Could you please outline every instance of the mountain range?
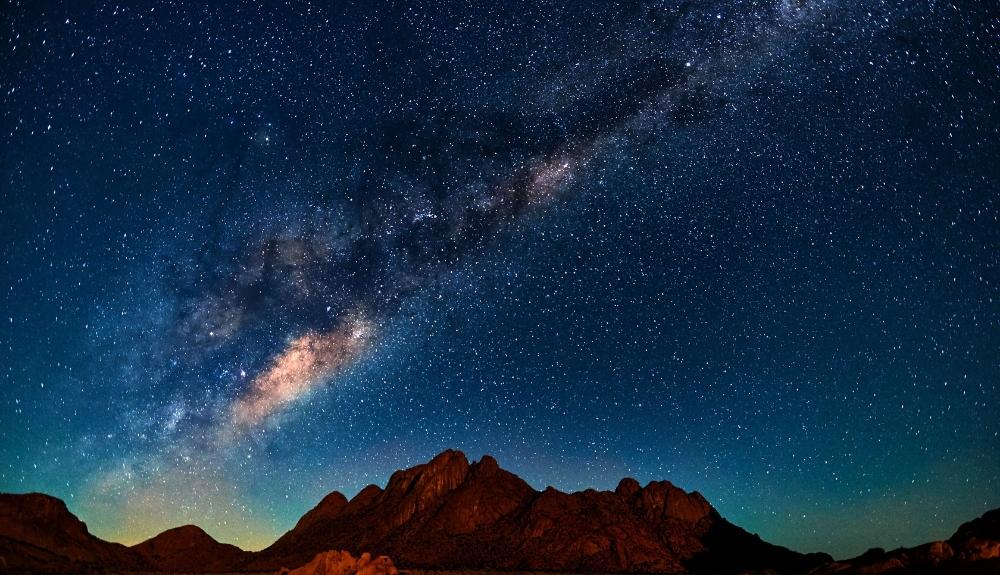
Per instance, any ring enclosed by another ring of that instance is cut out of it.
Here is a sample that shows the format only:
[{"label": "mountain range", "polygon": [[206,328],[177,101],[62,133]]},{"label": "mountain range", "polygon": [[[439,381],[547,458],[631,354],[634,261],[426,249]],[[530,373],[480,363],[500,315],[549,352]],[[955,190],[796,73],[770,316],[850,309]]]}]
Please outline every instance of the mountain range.
[{"label": "mountain range", "polygon": [[888,552],[876,549],[852,560],[836,562],[827,554],[802,554],[768,543],[725,520],[698,492],[687,492],[664,480],[641,485],[632,478],[623,479],[614,491],[562,492],[551,487],[539,492],[488,456],[470,463],[464,454],[449,449],[427,463],[393,473],[384,489],[371,484],[350,499],[337,492],[330,493],[272,545],[256,553],[218,542],[196,526],[176,527],[131,547],[98,539],[59,499],[42,494],[0,494],[0,573],[165,572],[170,573],[271,572],[307,565],[321,553],[333,550],[387,556],[402,569],[512,571],[547,571],[569,573],[655,573],[664,574],[809,573],[816,575],[902,573],[1000,573],[1000,509],[961,526],[949,540]]}]

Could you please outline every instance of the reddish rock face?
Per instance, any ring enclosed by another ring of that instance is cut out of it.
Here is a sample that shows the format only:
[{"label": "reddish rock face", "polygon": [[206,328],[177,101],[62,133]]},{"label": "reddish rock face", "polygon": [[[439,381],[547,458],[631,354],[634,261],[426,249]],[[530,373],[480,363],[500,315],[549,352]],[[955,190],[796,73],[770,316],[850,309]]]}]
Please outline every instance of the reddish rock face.
[{"label": "reddish rock face", "polygon": [[131,547],[157,570],[171,572],[201,572],[224,571],[247,560],[251,554],[232,545],[220,543],[196,526],[188,525],[165,531],[154,537]]},{"label": "reddish rock face", "polygon": [[450,450],[442,453],[426,464],[419,465],[409,469],[395,472],[390,478],[386,488],[379,502],[389,513],[385,520],[386,530],[391,530],[407,522],[415,515],[429,510],[437,505],[445,495],[450,493],[464,483],[469,471],[469,464],[463,453]]},{"label": "reddish rock face", "polygon": [[329,496],[272,546],[255,555],[246,568],[274,569],[303,565],[323,550],[345,549],[355,553],[367,551],[388,555],[401,566],[443,569],[522,569],[564,571],[687,573],[694,569],[715,574],[767,567],[803,569],[823,561],[825,557],[808,557],[766,543],[723,520],[699,493],[688,493],[667,482],[655,482],[643,487],[633,479],[622,480],[615,492],[588,491],[566,494],[551,488],[539,493],[515,475],[500,468],[491,456],[470,464],[462,452],[446,451],[427,463],[393,474],[384,491],[371,485],[346,504],[337,496]]},{"label": "reddish rock face", "polygon": [[90,534],[85,524],[70,512],[63,501],[43,494],[0,494],[0,556],[3,560],[0,565],[11,570],[22,570],[43,573],[75,573],[93,570],[97,567],[138,570],[149,567],[140,556],[123,545],[106,542]]},{"label": "reddish rock face", "polygon": [[363,553],[360,558],[356,558],[347,551],[328,551],[317,555],[313,560],[299,568],[292,570],[282,569],[278,575],[397,575],[398,572],[390,558],[382,556],[373,559],[369,553]]},{"label": "reddish rock face", "polygon": [[632,504],[647,520],[652,521],[674,519],[689,522],[696,522],[708,516],[713,510],[706,500],[698,492],[687,493],[667,481],[651,482],[651,483],[630,498]]}]

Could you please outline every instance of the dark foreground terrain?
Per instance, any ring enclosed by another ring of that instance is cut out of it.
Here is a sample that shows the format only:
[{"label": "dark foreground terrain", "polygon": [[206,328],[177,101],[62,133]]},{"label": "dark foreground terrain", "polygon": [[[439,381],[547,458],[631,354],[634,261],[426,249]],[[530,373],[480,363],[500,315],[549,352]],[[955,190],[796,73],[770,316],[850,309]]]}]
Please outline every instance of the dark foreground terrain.
[{"label": "dark foreground terrain", "polygon": [[[635,479],[624,478],[615,490],[566,493],[550,488],[539,492],[487,456],[471,464],[461,452],[446,451],[427,463],[394,473],[384,489],[371,484],[350,500],[338,492],[331,493],[274,544],[256,553],[218,542],[195,525],[171,529],[132,547],[100,540],[57,499],[43,494],[0,494],[0,573],[274,573],[293,568],[304,574],[383,575],[397,569],[412,575],[494,573],[626,573],[711,574],[765,573],[827,575],[918,573],[1000,573],[1000,509],[962,525],[950,539],[907,549],[870,551],[855,559],[835,562],[826,554],[802,554],[766,542],[725,520],[698,492],[689,493],[663,480],[642,486]],[[322,562],[319,554],[333,550],[348,552],[331,559]],[[359,559],[363,552],[371,552],[373,559]]]}]

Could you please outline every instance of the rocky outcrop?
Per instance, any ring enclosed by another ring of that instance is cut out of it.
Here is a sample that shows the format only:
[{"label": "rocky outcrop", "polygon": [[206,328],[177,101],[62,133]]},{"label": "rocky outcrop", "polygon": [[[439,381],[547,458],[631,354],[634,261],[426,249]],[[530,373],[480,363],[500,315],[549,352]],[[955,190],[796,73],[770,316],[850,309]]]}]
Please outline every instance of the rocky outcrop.
[{"label": "rocky outcrop", "polygon": [[218,542],[197,526],[187,525],[165,531],[131,548],[141,556],[158,571],[171,572],[215,572],[224,571],[247,560],[251,554],[235,546]]},{"label": "rocky outcrop", "polygon": [[398,571],[389,557],[381,556],[373,559],[369,553],[363,553],[358,559],[346,551],[327,551],[319,554],[308,563],[293,570],[283,569],[279,571],[279,575],[397,575]]},{"label": "rocky outcrop", "polygon": [[30,493],[26,494],[0,494],[0,567],[6,572],[65,573],[81,573],[101,569],[140,570],[150,567],[141,556],[125,546],[104,541],[90,534],[85,523],[72,514],[61,500],[44,494]]},{"label": "rocky outcrop", "polygon": [[974,575],[995,575],[1000,573],[1000,508],[986,513],[979,518],[964,524],[946,541],[937,541],[910,548],[901,548],[887,552],[882,549],[872,549],[857,558],[828,564],[815,569],[809,575],[953,575],[963,574]]},{"label": "rocky outcrop", "polygon": [[805,556],[767,543],[724,520],[700,494],[686,492],[668,482],[653,482],[643,487],[633,479],[624,479],[615,491],[564,493],[551,487],[539,493],[514,474],[504,470],[489,456],[471,464],[461,452],[446,451],[427,463],[393,474],[384,490],[370,485],[349,502],[338,494],[331,494],[274,544],[256,555],[245,567],[255,569],[301,566],[326,549],[369,550],[392,557],[398,564],[411,568],[458,569],[514,569],[588,572],[723,573],[764,568],[801,571],[830,559],[825,556]]}]

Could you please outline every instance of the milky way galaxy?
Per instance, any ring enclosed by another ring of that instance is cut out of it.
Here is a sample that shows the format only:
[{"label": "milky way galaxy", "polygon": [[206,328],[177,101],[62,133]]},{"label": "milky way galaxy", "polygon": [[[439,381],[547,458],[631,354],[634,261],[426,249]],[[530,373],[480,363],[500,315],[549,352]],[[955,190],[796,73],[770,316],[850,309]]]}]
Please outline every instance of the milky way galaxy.
[{"label": "milky way galaxy", "polygon": [[[374,310],[379,321],[396,312],[402,301],[436,284],[472,250],[495,240],[505,227],[532,215],[563,196],[610,138],[628,138],[631,133],[660,124],[671,126],[711,117],[725,97],[721,87],[770,57],[803,31],[765,13],[748,15],[734,27],[698,38],[696,67],[683,51],[663,50],[655,42],[671,43],[675,29],[692,8],[688,3],[675,8],[655,7],[650,10],[663,20],[655,23],[639,54],[601,52],[586,59],[602,58],[603,77],[596,81],[568,69],[559,80],[580,86],[539,87],[540,92],[559,90],[560,102],[548,104],[559,111],[552,124],[570,127],[552,131],[555,140],[536,136],[546,130],[537,126],[508,127],[487,142],[497,150],[485,153],[482,142],[467,148],[461,138],[485,126],[503,128],[503,119],[456,114],[443,119],[443,141],[434,145],[450,150],[440,161],[477,167],[477,172],[452,174],[450,165],[427,169],[428,157],[407,170],[408,155],[424,150],[423,143],[404,144],[419,133],[397,132],[380,145],[388,153],[377,169],[384,174],[361,182],[362,210],[347,227],[360,231],[350,239],[318,237],[312,232],[281,230],[281,239],[267,239],[261,254],[253,253],[251,266],[241,264],[234,278],[223,268],[207,295],[195,288],[193,312],[174,321],[197,334],[230,338],[239,335],[248,307],[265,305],[267,313],[303,305],[346,302],[332,318],[358,314],[358,306]],[[360,357],[361,346],[354,346],[355,319],[348,319],[326,332],[295,336],[250,385],[249,397],[239,397],[224,423],[247,429],[293,403],[293,399],[315,386],[326,383]],[[810,4],[794,22],[801,27],[820,19],[824,12]],[[435,189],[435,178],[445,180],[444,191]],[[310,325],[315,319],[310,313],[298,321]],[[520,155],[509,152],[521,145]],[[787,18],[789,6],[780,12]]]},{"label": "milky way galaxy", "polygon": [[364,350],[374,328],[362,318],[351,321],[347,321],[332,332],[320,334],[310,333],[295,338],[251,384],[249,389],[234,400],[229,424],[238,428],[253,426],[286,404],[292,402],[315,386],[333,377],[356,359]]},{"label": "milky way galaxy", "polygon": [[494,455],[536,487],[609,488],[622,476],[665,480],[702,493],[730,520],[784,546],[841,555],[941,538],[959,523],[1000,504],[1000,429],[994,416],[997,399],[997,67],[981,55],[995,52],[997,25],[984,6],[922,2],[748,0],[735,2],[522,3],[512,7],[449,2],[321,5],[261,2],[200,6],[158,1],[142,7],[9,4],[3,8],[2,153],[7,368],[0,410],[0,490],[49,492],[65,499],[98,536],[130,543],[177,524],[196,523],[221,540],[255,549],[267,545],[330,490],[351,494],[447,447]]}]

